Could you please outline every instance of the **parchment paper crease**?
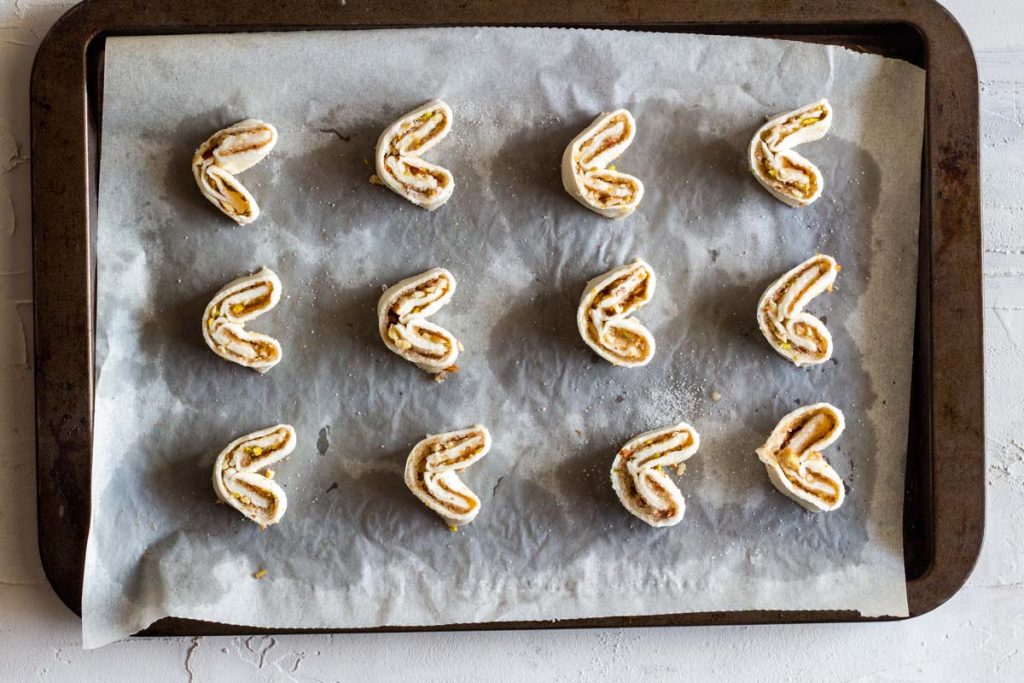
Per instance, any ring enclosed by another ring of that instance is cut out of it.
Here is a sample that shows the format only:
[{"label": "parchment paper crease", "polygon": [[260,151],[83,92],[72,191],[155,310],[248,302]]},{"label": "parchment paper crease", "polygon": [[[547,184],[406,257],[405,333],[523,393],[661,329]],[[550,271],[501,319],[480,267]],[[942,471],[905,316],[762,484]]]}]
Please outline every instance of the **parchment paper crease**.
[{"label": "parchment paper crease", "polygon": [[[106,47],[98,234],[97,369],[92,517],[85,576],[83,636],[87,648],[112,642],[166,615],[269,627],[359,627],[753,609],[854,609],[868,615],[906,615],[901,519],[916,269],[924,72],[904,63],[830,47],[756,39],[578,30],[449,29],[111,38]],[[850,487],[840,511],[815,517],[773,490],[754,452],[781,416],[801,403],[829,400],[845,410],[849,427],[827,456]],[[377,337],[374,306],[383,286],[439,264],[460,278],[456,297],[435,319],[465,343],[460,372],[441,385],[387,351]],[[680,482],[689,506],[681,526],[655,531],[629,516],[614,498],[607,475],[616,448],[639,432],[683,419],[701,431],[702,445]],[[647,258],[659,276],[657,294],[639,315],[658,340],[657,357],[641,370],[619,370],[597,359],[578,338],[573,315],[586,280],[635,256]],[[433,97],[443,97],[456,112],[453,133],[428,156],[456,174],[455,197],[436,213],[426,213],[368,181],[376,136],[396,116]],[[834,361],[802,371],[776,355],[755,329],[755,305],[764,287],[782,272],[820,250],[843,264],[836,291],[814,301],[836,339]],[[584,210],[562,190],[558,167],[563,147],[599,112],[622,106],[635,113],[639,134],[616,166],[645,182],[647,194],[635,215],[615,223]],[[827,138],[800,148],[825,174],[825,197],[806,210],[791,210],[760,189],[745,167],[746,145],[765,117],[824,96],[838,113]],[[408,450],[421,436],[480,422],[492,429],[494,449],[462,477],[484,500],[477,522],[453,535],[403,487],[402,468]],[[226,506],[215,505],[209,472],[217,452],[238,435],[281,421],[296,426],[300,445],[276,473],[290,497],[282,524],[263,532]],[[285,360],[264,377],[220,360],[205,347],[199,331],[203,307],[222,284],[263,264],[272,267],[285,283],[282,304],[249,326],[283,341]],[[242,178],[264,211],[254,226],[237,228],[203,199],[189,174],[190,154],[209,133],[249,116],[279,127],[278,148]]]}]

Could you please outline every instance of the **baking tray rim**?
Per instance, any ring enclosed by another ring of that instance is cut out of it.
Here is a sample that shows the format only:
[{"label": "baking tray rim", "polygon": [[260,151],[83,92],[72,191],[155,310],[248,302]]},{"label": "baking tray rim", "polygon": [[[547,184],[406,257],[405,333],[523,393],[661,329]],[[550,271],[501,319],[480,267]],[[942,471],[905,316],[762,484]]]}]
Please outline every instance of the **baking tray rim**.
[{"label": "baking tray rim", "polygon": [[[86,84],[107,35],[153,35],[170,33],[365,29],[401,26],[482,25],[483,26],[619,27],[631,29],[770,36],[827,43],[829,36],[869,36],[873,30],[901,26],[919,33],[925,49],[923,57],[928,69],[928,95],[926,95],[926,140],[922,167],[922,228],[940,228],[938,237],[948,242],[933,210],[934,172],[957,176],[968,187],[953,198],[960,210],[958,225],[966,226],[975,239],[956,242],[969,264],[967,279],[973,286],[966,299],[974,299],[980,311],[980,175],[978,170],[978,137],[977,69],[968,39],[956,20],[934,0],[915,0],[904,8],[912,17],[883,12],[887,0],[866,0],[855,10],[831,8],[824,12],[817,9],[817,20],[784,25],[783,17],[806,4],[799,1],[738,4],[721,0],[705,0],[678,8],[670,0],[643,6],[657,10],[644,17],[641,9],[627,16],[597,15],[576,7],[576,14],[547,14],[543,22],[524,21],[484,2],[441,1],[441,5],[459,6],[468,21],[437,21],[437,15],[418,23],[400,0],[389,7],[400,10],[367,22],[345,15],[346,6],[319,7],[285,1],[276,8],[278,14],[291,9],[287,20],[274,18],[270,21],[218,21],[216,17],[189,23],[173,13],[168,15],[166,2],[149,3],[145,10],[126,11],[105,0],[90,0],[65,13],[43,40],[32,69],[32,198],[33,198],[34,293],[43,290],[50,296],[51,285],[42,281],[54,275],[42,238],[53,231],[39,211],[41,198],[52,198],[55,145],[40,143],[52,132],[53,111],[60,105],[46,95],[53,81],[73,82],[77,73],[81,75],[80,87],[74,89],[85,106],[72,142],[81,141],[80,157],[86,163],[73,172],[86,206],[66,220],[73,223],[85,219],[85,236],[80,233],[72,247],[82,247],[86,261],[82,271],[88,290],[78,293],[85,300],[87,415],[82,410],[60,413],[60,401],[52,401],[46,372],[55,365],[48,354],[51,337],[46,334],[63,331],[61,322],[43,318],[39,304],[34,308],[39,549],[47,579],[61,601],[79,616],[81,612],[80,570],[77,584],[67,582],[66,568],[56,567],[50,524],[55,501],[62,496],[46,489],[44,474],[55,471],[44,468],[66,458],[65,451],[77,452],[80,459],[91,460],[93,298],[92,246],[89,243],[95,227],[95,169],[92,167],[97,151],[93,116],[101,107],[95,93]],[[967,318],[968,333],[957,335],[962,343],[965,339],[978,350],[968,371],[956,366],[938,369],[960,370],[960,379],[968,381],[967,393],[978,396],[973,408],[957,422],[967,421],[962,431],[978,447],[973,475],[953,494],[962,506],[945,531],[959,542],[948,554],[957,562],[939,578],[934,565],[940,549],[932,547],[931,566],[920,576],[907,581],[912,618],[936,609],[959,590],[977,563],[984,529],[984,447],[983,446],[982,332],[979,315]],[[141,635],[323,632],[323,633],[367,632],[367,631],[439,631],[708,624],[800,623],[825,621],[886,621],[900,617],[863,617],[856,611],[786,611],[787,610],[734,611],[516,622],[485,622],[424,627],[379,627],[370,629],[269,629],[166,618],[142,632]],[[975,97],[962,98],[964,91],[953,89],[962,99],[960,107],[966,107],[966,119],[956,126],[966,137],[967,152],[946,140],[934,164],[929,163],[935,105],[942,116],[945,102],[936,100],[934,72],[939,66],[932,58],[956,52],[961,82],[970,81]],[[919,268],[931,273],[931,264],[921,265],[935,258],[936,235],[931,235],[931,250],[922,241]],[[936,454],[934,400],[928,406],[928,440],[932,458]],[[52,62],[70,60],[82,68],[52,78]],[[89,517],[88,478],[78,502],[85,505],[85,536]],[[949,516],[949,508],[937,508],[933,488],[931,501],[933,519],[941,514]],[[526,4],[541,13],[542,0],[529,0]],[[318,13],[319,22],[295,21]],[[62,226],[65,237],[74,236],[66,221]],[[76,556],[84,562],[85,538]],[[792,33],[772,34],[773,29],[792,28]],[[828,29],[853,28],[853,33],[837,33]],[[255,10],[263,7],[248,0],[234,6],[251,4]],[[934,326],[928,327],[930,347],[933,341]],[[941,44],[942,50],[930,51],[928,45]],[[46,147],[46,153],[37,155],[37,144]],[[69,123],[68,111],[56,117]],[[915,371],[919,341],[915,341]],[[65,510],[62,504],[57,510],[59,519]],[[939,202],[949,200],[940,190]],[[921,309],[918,312],[917,327],[921,327]],[[924,315],[930,323],[934,310]],[[932,370],[932,353],[926,362]],[[920,588],[916,601],[912,589]],[[73,394],[75,386],[63,388]],[[911,420],[915,418],[914,406],[911,406]],[[259,11],[241,15],[259,16]],[[64,429],[71,438],[62,439]]]}]

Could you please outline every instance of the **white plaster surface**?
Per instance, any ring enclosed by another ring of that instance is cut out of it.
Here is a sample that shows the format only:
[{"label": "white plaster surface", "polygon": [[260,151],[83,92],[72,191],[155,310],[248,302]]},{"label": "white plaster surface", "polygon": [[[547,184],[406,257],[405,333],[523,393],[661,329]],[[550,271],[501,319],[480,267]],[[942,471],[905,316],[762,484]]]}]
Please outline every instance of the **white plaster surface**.
[{"label": "white plaster surface", "polygon": [[31,348],[31,314],[28,83],[32,59],[43,34],[69,4],[52,0],[0,0],[0,681],[363,681],[405,678],[411,680],[605,680],[614,675],[651,681],[743,679],[750,680],[1018,681],[1024,679],[1024,461],[1024,161],[1024,8],[1022,0],[946,0],[945,5],[963,22],[977,52],[980,70],[983,146],[988,493],[987,534],[981,562],[965,588],[938,610],[915,620],[884,624],[411,634],[133,640],[91,652],[80,649],[80,621],[58,601],[44,579],[36,550]]}]

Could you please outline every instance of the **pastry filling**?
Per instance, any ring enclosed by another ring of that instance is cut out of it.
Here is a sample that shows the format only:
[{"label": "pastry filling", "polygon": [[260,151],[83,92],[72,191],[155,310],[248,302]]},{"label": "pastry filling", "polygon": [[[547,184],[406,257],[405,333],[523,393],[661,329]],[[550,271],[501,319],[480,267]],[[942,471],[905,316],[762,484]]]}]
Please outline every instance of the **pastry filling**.
[{"label": "pastry filling", "polygon": [[210,196],[214,199],[221,210],[232,216],[250,217],[253,211],[250,199],[241,189],[240,185],[234,177],[219,169],[215,171],[211,168],[206,168],[202,175],[202,179]]},{"label": "pastry filling", "polygon": [[479,504],[478,500],[460,491],[456,491],[447,484],[444,475],[426,474],[430,478],[429,482],[424,482],[426,489],[439,489],[443,494],[434,497],[450,511],[455,514],[464,515],[473,511]]},{"label": "pastry filling", "polygon": [[595,170],[582,175],[582,183],[585,197],[593,203],[604,208],[611,208],[630,205],[634,203],[637,191],[636,181],[632,177],[609,170]]},{"label": "pastry filling", "polygon": [[605,324],[600,331],[591,323],[590,328],[591,338],[600,346],[613,355],[625,361],[637,361],[646,358],[650,353],[650,345],[647,338],[617,325],[613,321]]},{"label": "pastry filling", "polygon": [[420,329],[410,329],[410,327],[399,325],[393,325],[389,328],[388,335],[398,349],[402,351],[409,351],[424,359],[439,360],[450,353],[452,346],[448,339],[438,334]]},{"label": "pastry filling", "polygon": [[419,159],[391,156],[387,156],[384,161],[384,165],[394,182],[398,183],[407,194],[424,199],[432,199],[447,188],[451,180],[450,174],[445,170]]},{"label": "pastry filling", "polygon": [[653,495],[653,500],[649,501],[647,497],[638,490],[636,478],[623,471],[619,471],[620,484],[625,493],[626,498],[631,501],[632,505],[646,517],[661,521],[675,517],[678,511],[673,495],[648,473],[642,473],[638,475],[645,478],[645,488]]},{"label": "pastry filling", "polygon": [[400,293],[389,309],[389,320],[393,323],[405,322],[412,316],[418,315],[431,305],[443,299],[449,292],[451,284],[447,277],[438,276],[424,282],[418,283],[412,288]]},{"label": "pastry filling", "polygon": [[427,360],[440,360],[450,355],[454,345],[450,339],[436,332],[424,329],[413,323],[407,325],[393,324],[388,328],[388,337],[397,349],[403,353]]},{"label": "pastry filling", "polygon": [[[636,462],[630,466],[637,467],[643,467],[649,464],[654,467],[661,467],[665,460],[671,460],[673,455],[685,450],[693,444],[693,435],[686,431],[673,431],[660,434],[630,449],[623,449],[619,454],[623,463],[629,463],[635,458]],[[659,463],[652,463],[657,459]]]},{"label": "pastry filling", "polygon": [[595,160],[609,150],[622,144],[631,137],[632,133],[629,119],[623,114],[619,114],[608,119],[602,127],[592,132],[590,136],[579,144],[575,158],[579,170],[592,170],[595,166]]},{"label": "pastry filling", "polygon": [[783,146],[789,137],[800,130],[824,121],[829,117],[830,113],[824,106],[819,105],[811,109],[796,112],[788,118],[767,129],[761,133],[761,139],[769,149],[776,150]]},{"label": "pastry filling", "polygon": [[623,275],[604,287],[595,298],[595,307],[604,312],[608,318],[627,315],[646,303],[650,297],[649,285],[650,281],[649,273],[645,268],[637,267]]},{"label": "pastry filling", "polygon": [[272,298],[273,288],[269,282],[255,282],[224,297],[214,309],[214,316],[224,315],[236,319],[246,318],[255,313],[261,312],[269,307]]},{"label": "pastry filling", "polygon": [[260,460],[265,460],[283,448],[288,441],[289,435],[287,431],[281,429],[276,431],[242,443],[232,452],[228,461],[232,467],[247,469]]},{"label": "pastry filling", "polygon": [[773,152],[763,141],[759,146],[756,156],[756,160],[764,176],[775,190],[779,192],[800,200],[810,200],[819,190],[819,176],[810,165],[799,165],[791,155],[784,152]]},{"label": "pastry filling", "polygon": [[452,487],[448,480],[456,475],[453,471],[448,471],[437,473],[418,469],[416,477],[419,485],[422,490],[427,492],[434,501],[453,514],[462,515],[470,513],[479,505],[479,501],[472,495]]},{"label": "pastry filling", "polygon": [[247,508],[251,516],[269,520],[275,516],[278,505],[277,497],[272,492],[260,488],[254,484],[234,478],[225,483],[232,496],[238,503]]},{"label": "pastry filling", "polygon": [[211,335],[218,344],[217,349],[224,356],[237,362],[250,363],[261,363],[275,361],[279,358],[279,348],[276,344],[265,340],[262,335],[247,335],[237,332],[235,328],[227,326],[221,326]]},{"label": "pastry filling", "polygon": [[227,129],[219,133],[207,144],[211,146],[202,153],[203,159],[216,159],[215,163],[222,166],[229,165],[232,159],[242,157],[246,155],[258,155],[271,143],[273,136],[269,128],[263,125],[256,125],[246,129]]},{"label": "pastry filling", "polygon": [[414,154],[424,147],[442,137],[448,126],[447,116],[443,109],[437,109],[425,112],[416,118],[402,123],[399,131],[390,142],[389,150],[391,154],[396,156],[401,155]]},{"label": "pastry filling", "polygon": [[443,469],[459,469],[458,465],[474,459],[484,448],[484,439],[482,435],[476,432],[445,436],[445,441],[435,441],[428,446],[429,453],[425,465],[428,470],[437,471]]}]

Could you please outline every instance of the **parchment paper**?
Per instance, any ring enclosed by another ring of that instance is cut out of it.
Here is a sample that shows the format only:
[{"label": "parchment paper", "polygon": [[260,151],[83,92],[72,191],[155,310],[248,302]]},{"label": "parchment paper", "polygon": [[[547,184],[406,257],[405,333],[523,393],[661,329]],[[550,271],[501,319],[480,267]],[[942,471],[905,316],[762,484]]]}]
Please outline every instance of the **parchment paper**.
[{"label": "parchment paper", "polygon": [[[867,615],[906,615],[901,518],[915,286],[924,75],[916,66],[833,47],[754,39],[581,30],[465,29],[111,38],[106,48],[98,240],[97,365],[92,519],[85,576],[83,635],[87,648],[114,641],[166,615],[269,627],[361,627],[750,609],[853,609]],[[826,455],[850,487],[846,504],[837,512],[812,516],[774,490],[754,452],[781,416],[802,403],[830,400],[847,412],[847,430]],[[375,304],[383,286],[440,264],[460,279],[455,299],[435,319],[463,341],[462,370],[441,385],[386,350],[376,334]],[[685,419],[699,429],[703,444],[679,482],[689,504],[684,522],[671,529],[653,530],[626,513],[612,494],[607,470],[618,447],[637,433]],[[647,368],[625,371],[601,361],[579,340],[573,319],[584,281],[637,255],[647,258],[659,276],[655,299],[638,314],[657,338],[657,356]],[[377,134],[398,115],[433,97],[444,97],[456,113],[453,132],[429,157],[453,171],[458,186],[450,203],[431,214],[368,182]],[[813,302],[835,337],[835,359],[821,367],[798,370],[772,351],[755,327],[755,305],[766,284],[819,250],[843,264],[836,291]],[[647,193],[635,215],[617,223],[588,212],[562,191],[558,167],[563,148],[598,112],[623,106],[635,113],[639,133],[616,167],[643,179]],[[827,138],[800,148],[825,174],[825,197],[806,210],[788,209],[759,187],[745,168],[746,145],[765,117],[829,96],[837,117]],[[228,507],[215,504],[209,476],[216,453],[237,436],[279,421],[297,427],[299,448],[276,472],[290,499],[283,523],[263,532]],[[484,501],[478,521],[453,534],[405,489],[401,474],[407,452],[424,435],[477,423],[490,427],[495,448],[462,477]],[[204,306],[222,284],[263,264],[274,268],[285,285],[281,305],[250,325],[282,340],[285,360],[264,376],[221,360],[205,347],[199,330]],[[215,130],[249,116],[277,125],[281,142],[268,158],[241,176],[264,210],[256,224],[239,229],[202,198],[188,170],[192,150]]]}]

